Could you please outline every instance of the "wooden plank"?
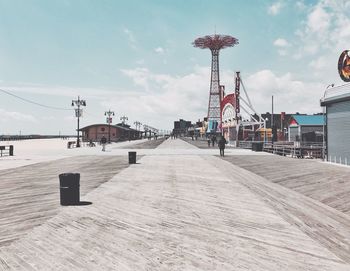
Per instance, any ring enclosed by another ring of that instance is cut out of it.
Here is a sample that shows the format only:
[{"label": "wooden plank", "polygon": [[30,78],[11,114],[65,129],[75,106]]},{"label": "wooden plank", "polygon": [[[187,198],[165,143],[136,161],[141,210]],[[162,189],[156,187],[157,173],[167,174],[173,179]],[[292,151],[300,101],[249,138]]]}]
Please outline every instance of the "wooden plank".
[{"label": "wooden plank", "polygon": [[349,179],[350,171],[350,167],[343,167],[321,162],[316,160],[298,159],[273,155],[265,156],[250,156],[227,156],[223,158],[231,163],[254,173],[268,180],[286,187],[310,197],[347,214],[350,214],[350,184]]},{"label": "wooden plank", "polygon": [[[318,235],[326,237],[317,223],[326,218],[323,224],[329,233],[328,239],[338,241],[336,229],[340,224],[340,237],[350,229],[348,216],[295,192],[288,197],[290,190],[267,181],[252,173],[223,161],[216,157],[193,155],[168,155],[143,157],[139,164],[130,166],[105,183],[88,193],[84,199],[95,203],[82,208],[73,206],[62,209],[57,215],[6,247],[0,248],[0,260],[10,266],[17,266],[25,270],[24,264],[40,269],[129,270],[307,270],[349,270],[348,250],[344,250],[343,254],[321,242]],[[178,140],[163,143],[168,147],[186,148],[186,144]],[[303,226],[309,221],[310,232],[304,231]],[[317,230],[314,236],[310,233],[313,229]],[[301,207],[300,214],[293,213]],[[333,231],[325,226],[334,227]],[[294,219],[286,220],[287,216]]]},{"label": "wooden plank", "polygon": [[117,173],[128,166],[128,161],[126,156],[81,156],[79,157],[69,158],[26,166],[23,167],[0,171],[0,247],[8,245],[15,240],[20,238],[35,227],[40,225],[58,213],[60,208],[59,197],[59,181],[58,174],[66,172],[77,172],[81,174],[80,189],[82,196],[110,179]]}]

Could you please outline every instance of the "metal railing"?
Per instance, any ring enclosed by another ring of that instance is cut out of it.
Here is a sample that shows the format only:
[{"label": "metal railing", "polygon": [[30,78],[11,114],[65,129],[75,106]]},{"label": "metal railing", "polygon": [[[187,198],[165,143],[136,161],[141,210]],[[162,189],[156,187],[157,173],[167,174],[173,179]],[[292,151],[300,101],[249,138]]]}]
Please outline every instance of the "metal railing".
[{"label": "metal railing", "polygon": [[317,143],[294,144],[293,143],[295,142],[289,142],[289,144],[283,143],[278,142],[278,143],[271,144],[273,143],[268,143],[264,144],[263,151],[279,155],[285,156],[289,156],[299,158],[315,158],[319,159],[323,158],[324,153],[323,144]]}]

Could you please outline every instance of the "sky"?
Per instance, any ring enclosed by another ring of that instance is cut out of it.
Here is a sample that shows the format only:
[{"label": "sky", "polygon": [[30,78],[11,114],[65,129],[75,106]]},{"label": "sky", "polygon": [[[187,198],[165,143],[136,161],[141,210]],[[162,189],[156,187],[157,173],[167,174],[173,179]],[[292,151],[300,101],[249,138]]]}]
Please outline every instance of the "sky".
[{"label": "sky", "polygon": [[110,110],[116,112],[112,123],[119,123],[122,116],[128,116],[128,124],[134,127],[135,120],[162,130],[172,130],[174,120],[181,118],[194,122],[206,116],[209,96],[211,56],[209,50],[194,48],[191,43],[198,37],[215,33],[235,36],[239,41],[239,45],[220,51],[220,84],[225,85],[227,95],[234,91],[234,73],[239,70],[244,84],[257,113],[271,112],[271,96],[274,95],[274,112],[301,113],[315,113],[323,111],[318,103],[328,85],[343,85],[337,71],[337,62],[342,51],[350,48],[350,1],[340,0],[215,0],[56,0],[0,0],[0,88],[20,97],[49,107],[42,107],[0,92],[0,134],[75,134],[77,124],[71,102],[79,97],[87,101],[80,126],[107,122],[103,112]]}]

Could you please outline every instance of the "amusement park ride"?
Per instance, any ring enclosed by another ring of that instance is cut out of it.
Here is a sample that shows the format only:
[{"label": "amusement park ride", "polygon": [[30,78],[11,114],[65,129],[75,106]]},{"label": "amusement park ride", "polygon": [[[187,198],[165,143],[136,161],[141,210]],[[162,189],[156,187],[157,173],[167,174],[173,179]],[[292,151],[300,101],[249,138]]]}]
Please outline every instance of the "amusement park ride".
[{"label": "amusement park ride", "polygon": [[[211,50],[212,57],[211,68],[211,79],[209,95],[208,112],[208,124],[207,133],[219,133],[223,134],[223,126],[228,124],[229,122],[236,134],[235,138],[237,143],[238,136],[241,128],[246,131],[256,132],[266,127],[266,123],[260,114],[257,113],[252,104],[247,91],[240,76],[240,72],[236,72],[235,77],[235,90],[234,94],[227,95],[231,99],[226,99],[224,92],[224,86],[220,85],[219,66],[219,50],[239,44],[238,39],[231,36],[214,34],[198,38],[192,43],[194,47]],[[229,107],[223,105],[223,100],[230,100],[231,106]],[[223,121],[223,113],[225,116],[225,112],[227,117]],[[241,86],[243,90],[243,96],[240,92]]]},{"label": "amusement park ride", "polygon": [[[253,104],[252,104],[247,91],[240,76],[240,72],[236,72],[235,79],[235,94],[234,92],[235,100],[235,118],[236,126],[235,124],[236,130],[236,137],[237,139],[241,126],[244,131],[258,132],[266,127],[266,122],[263,118],[254,108]],[[241,95],[240,86],[242,86],[243,91],[244,95]]]},{"label": "amusement park ride", "polygon": [[209,96],[208,113],[208,127],[210,131],[215,130],[215,131],[219,128],[218,125],[221,121],[221,102],[223,98],[222,92],[223,88],[220,84],[219,67],[219,54],[220,50],[228,47],[232,47],[238,43],[238,39],[231,36],[225,35],[209,35],[202,37],[198,38],[193,42],[193,46],[198,48],[205,49],[210,49],[212,54],[211,71],[211,79]]}]

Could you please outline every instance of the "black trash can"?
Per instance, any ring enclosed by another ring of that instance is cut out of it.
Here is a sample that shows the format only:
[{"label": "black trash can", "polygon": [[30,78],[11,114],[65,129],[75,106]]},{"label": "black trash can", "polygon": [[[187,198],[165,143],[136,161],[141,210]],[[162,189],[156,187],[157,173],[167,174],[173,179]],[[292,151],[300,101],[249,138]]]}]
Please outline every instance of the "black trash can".
[{"label": "black trash can", "polygon": [[64,173],[59,175],[60,187],[60,204],[65,206],[70,205],[75,205],[79,203],[80,201],[80,174],[78,173]]},{"label": "black trash can", "polygon": [[136,164],[136,152],[130,152],[128,153],[129,155],[129,164]]},{"label": "black trash can", "polygon": [[258,152],[264,151],[263,150],[263,142],[253,142],[252,145],[252,150]]}]

